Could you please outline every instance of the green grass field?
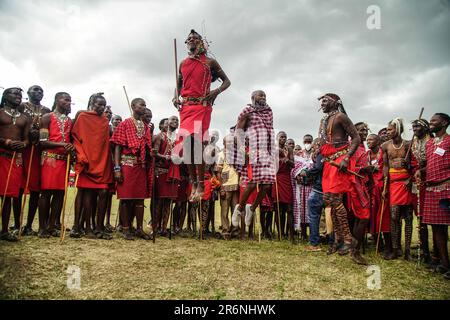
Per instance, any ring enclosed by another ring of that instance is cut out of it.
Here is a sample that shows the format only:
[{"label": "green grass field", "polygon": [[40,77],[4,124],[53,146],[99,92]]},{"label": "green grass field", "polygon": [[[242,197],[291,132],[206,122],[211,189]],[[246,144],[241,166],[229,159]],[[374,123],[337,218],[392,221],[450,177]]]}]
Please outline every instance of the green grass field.
[{"label": "green grass field", "polygon": [[[433,274],[422,266],[402,260],[386,261],[376,256],[371,247],[366,254],[369,263],[381,267],[381,290],[370,290],[367,285],[369,274],[366,267],[354,264],[348,256],[326,255],[325,250],[321,252],[305,252],[306,243],[292,245],[287,241],[226,241],[213,239],[202,241],[190,238],[157,238],[156,242],[140,240],[130,241],[124,240],[119,234],[115,234],[112,241],[67,238],[62,245],[58,238],[42,239],[35,237],[23,237],[19,243],[0,242],[0,299],[7,299],[450,299],[450,281],[443,279],[442,275]],[[69,265],[79,266],[81,273],[81,286],[79,290],[67,288],[68,270]],[[67,225],[72,226],[74,189],[71,189],[67,204]],[[114,199],[112,221],[114,225],[118,202]],[[217,209],[216,229],[220,224]],[[150,214],[147,207],[146,218]],[[38,226],[36,218],[34,229]]]}]

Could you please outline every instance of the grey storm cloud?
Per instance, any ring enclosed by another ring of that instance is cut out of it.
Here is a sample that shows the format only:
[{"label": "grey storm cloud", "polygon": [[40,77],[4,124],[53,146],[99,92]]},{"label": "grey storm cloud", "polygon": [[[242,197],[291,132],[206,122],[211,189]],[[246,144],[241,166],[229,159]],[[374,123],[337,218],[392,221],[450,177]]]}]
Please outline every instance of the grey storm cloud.
[{"label": "grey storm cloud", "polygon": [[[240,110],[249,101],[252,90],[263,89],[273,110],[276,129],[283,130],[298,142],[307,133],[317,134],[321,113],[317,112],[318,104],[317,97],[326,92],[334,92],[340,95],[353,122],[366,121],[375,133],[391,119],[399,116],[409,121],[417,117],[421,106],[425,108],[425,118],[436,112],[448,112],[450,80],[450,43],[447,38],[450,27],[450,1],[367,1],[363,0],[333,1],[178,1],[24,1],[0,0],[0,87],[20,86],[25,89],[34,84],[42,85],[46,94],[44,102],[50,106],[56,91],[69,91],[75,103],[72,113],[85,107],[91,93],[103,91],[114,112],[126,117],[129,112],[121,85],[126,85],[130,98],[142,96],[153,111],[154,121],[177,113],[170,103],[175,83],[173,39],[177,38],[179,63],[186,54],[184,41],[191,27],[204,34],[210,42],[211,51],[231,80],[232,86],[216,100],[211,127],[224,132],[235,123]],[[369,30],[365,24],[370,15],[366,10],[371,4],[380,7],[381,29]]]}]

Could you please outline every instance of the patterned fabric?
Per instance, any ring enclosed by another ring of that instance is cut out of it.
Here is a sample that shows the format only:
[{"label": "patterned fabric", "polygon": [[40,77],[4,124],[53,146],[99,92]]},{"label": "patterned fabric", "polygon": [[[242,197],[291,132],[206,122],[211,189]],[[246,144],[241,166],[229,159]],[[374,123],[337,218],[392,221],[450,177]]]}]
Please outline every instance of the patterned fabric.
[{"label": "patterned fabric", "polygon": [[[450,136],[446,135],[440,143],[435,143],[434,139],[429,140],[426,146],[426,175],[427,187],[425,193],[425,202],[423,212],[423,223],[428,224],[433,224],[450,225],[450,210],[441,208],[438,203],[444,199],[450,199]],[[429,182],[445,181],[443,180],[448,180],[442,183],[437,183],[431,186]],[[440,156],[438,148],[443,149],[444,154]]]},{"label": "patterned fabric", "polygon": [[[445,180],[450,178],[450,136],[446,135],[443,140],[439,143],[435,144],[436,138],[431,139],[427,142],[426,149],[426,158],[427,162],[426,167],[426,180],[427,184],[430,182],[435,182]],[[439,150],[438,148],[442,149],[445,152],[442,156],[438,154]]]},{"label": "patterned fabric", "polygon": [[139,155],[142,161],[145,161],[146,153],[146,147],[151,149],[152,143],[149,127],[144,125],[144,131],[142,137],[139,137],[136,126],[133,118],[128,118],[120,123],[115,130],[110,140],[114,144],[129,148],[134,155]]},{"label": "patterned fabric", "polygon": [[[251,105],[247,105],[238,117],[238,121],[249,114],[249,118],[248,127],[245,133],[245,137],[248,138],[249,148],[249,162],[251,166],[252,174],[252,181],[260,183],[274,183],[276,174],[277,152],[275,144],[273,125],[273,114],[271,108],[267,105],[262,107],[260,106],[256,107]],[[245,164],[245,150],[243,147],[239,148],[235,148],[233,155],[233,163],[237,171],[241,174],[244,179],[249,179]],[[241,131],[235,134],[240,135],[240,141],[244,141]]]},{"label": "patterned fabric", "polygon": [[312,191],[312,184],[301,184],[297,183],[296,178],[303,170],[308,170],[312,168],[313,162],[310,157],[300,157],[296,156],[294,159],[294,167],[291,171],[291,179],[294,199],[293,203],[294,223],[294,229],[296,230],[300,229],[300,224],[309,223],[309,217],[307,207],[307,200]]},{"label": "patterned fabric", "polygon": [[217,167],[222,169],[221,173],[222,185],[222,190],[227,191],[235,191],[239,189],[239,178],[237,173],[235,169],[231,166],[229,164],[226,157],[225,156],[225,150],[224,150],[219,153]]},{"label": "patterned fabric", "polygon": [[361,172],[363,168],[367,166],[368,160],[364,145],[360,144],[356,151],[354,155],[356,161],[355,166],[356,172],[363,175],[364,179],[358,178],[360,177],[355,177],[352,191],[349,193],[351,201],[351,213],[355,216],[360,219],[369,219],[370,215],[370,198],[368,189],[367,184],[369,179],[366,173]]}]

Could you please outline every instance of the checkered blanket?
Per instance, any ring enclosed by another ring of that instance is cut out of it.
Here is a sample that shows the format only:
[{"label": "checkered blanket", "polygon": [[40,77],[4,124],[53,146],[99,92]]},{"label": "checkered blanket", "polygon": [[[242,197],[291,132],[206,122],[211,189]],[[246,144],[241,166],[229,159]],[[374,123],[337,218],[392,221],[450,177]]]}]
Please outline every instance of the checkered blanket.
[{"label": "checkered blanket", "polygon": [[[273,114],[271,109],[268,105],[264,106],[258,106],[248,105],[243,109],[238,118],[239,121],[244,117],[249,116],[248,126],[245,132],[238,132],[234,133],[238,136],[238,141],[247,141],[248,144],[249,156],[248,160],[251,166],[252,174],[251,180],[260,183],[274,183],[276,174],[276,164],[278,161],[278,153],[275,144],[275,140],[273,126]],[[245,150],[244,146],[237,146],[233,151],[233,164],[236,169],[244,179],[249,179],[245,158]]]}]

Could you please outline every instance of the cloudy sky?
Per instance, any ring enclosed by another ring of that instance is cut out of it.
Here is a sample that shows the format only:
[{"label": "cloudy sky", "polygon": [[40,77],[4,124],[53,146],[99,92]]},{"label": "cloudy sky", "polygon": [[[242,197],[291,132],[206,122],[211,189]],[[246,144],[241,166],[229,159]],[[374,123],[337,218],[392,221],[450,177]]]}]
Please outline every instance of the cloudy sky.
[{"label": "cloudy sky", "polygon": [[[399,116],[409,121],[417,117],[421,107],[425,107],[424,115],[428,120],[434,112],[448,112],[450,97],[450,0],[415,1],[411,0],[396,1],[360,0],[336,1],[252,0],[210,1],[206,0],[110,1],[24,1],[0,0],[0,87],[21,86],[24,90],[37,83],[45,90],[44,105],[51,106],[56,91],[68,91],[74,102],[72,113],[85,108],[90,94],[102,91],[115,113],[125,116],[129,114],[122,86],[126,85],[130,98],[143,97],[153,111],[155,124],[160,119],[177,113],[170,102],[175,82],[173,39],[178,39],[178,61],[187,56],[184,41],[191,27],[198,30],[211,42],[210,49],[232,82],[231,87],[216,99],[211,127],[223,131],[235,124],[237,115],[250,98],[252,90],[263,89],[274,112],[274,126],[298,141],[307,133],[317,134],[321,113],[316,111],[319,105],[316,98],[327,91],[339,94],[353,122],[364,121],[376,132],[394,117]],[[379,21],[375,11],[368,10],[369,5],[376,5],[380,10]]]}]

